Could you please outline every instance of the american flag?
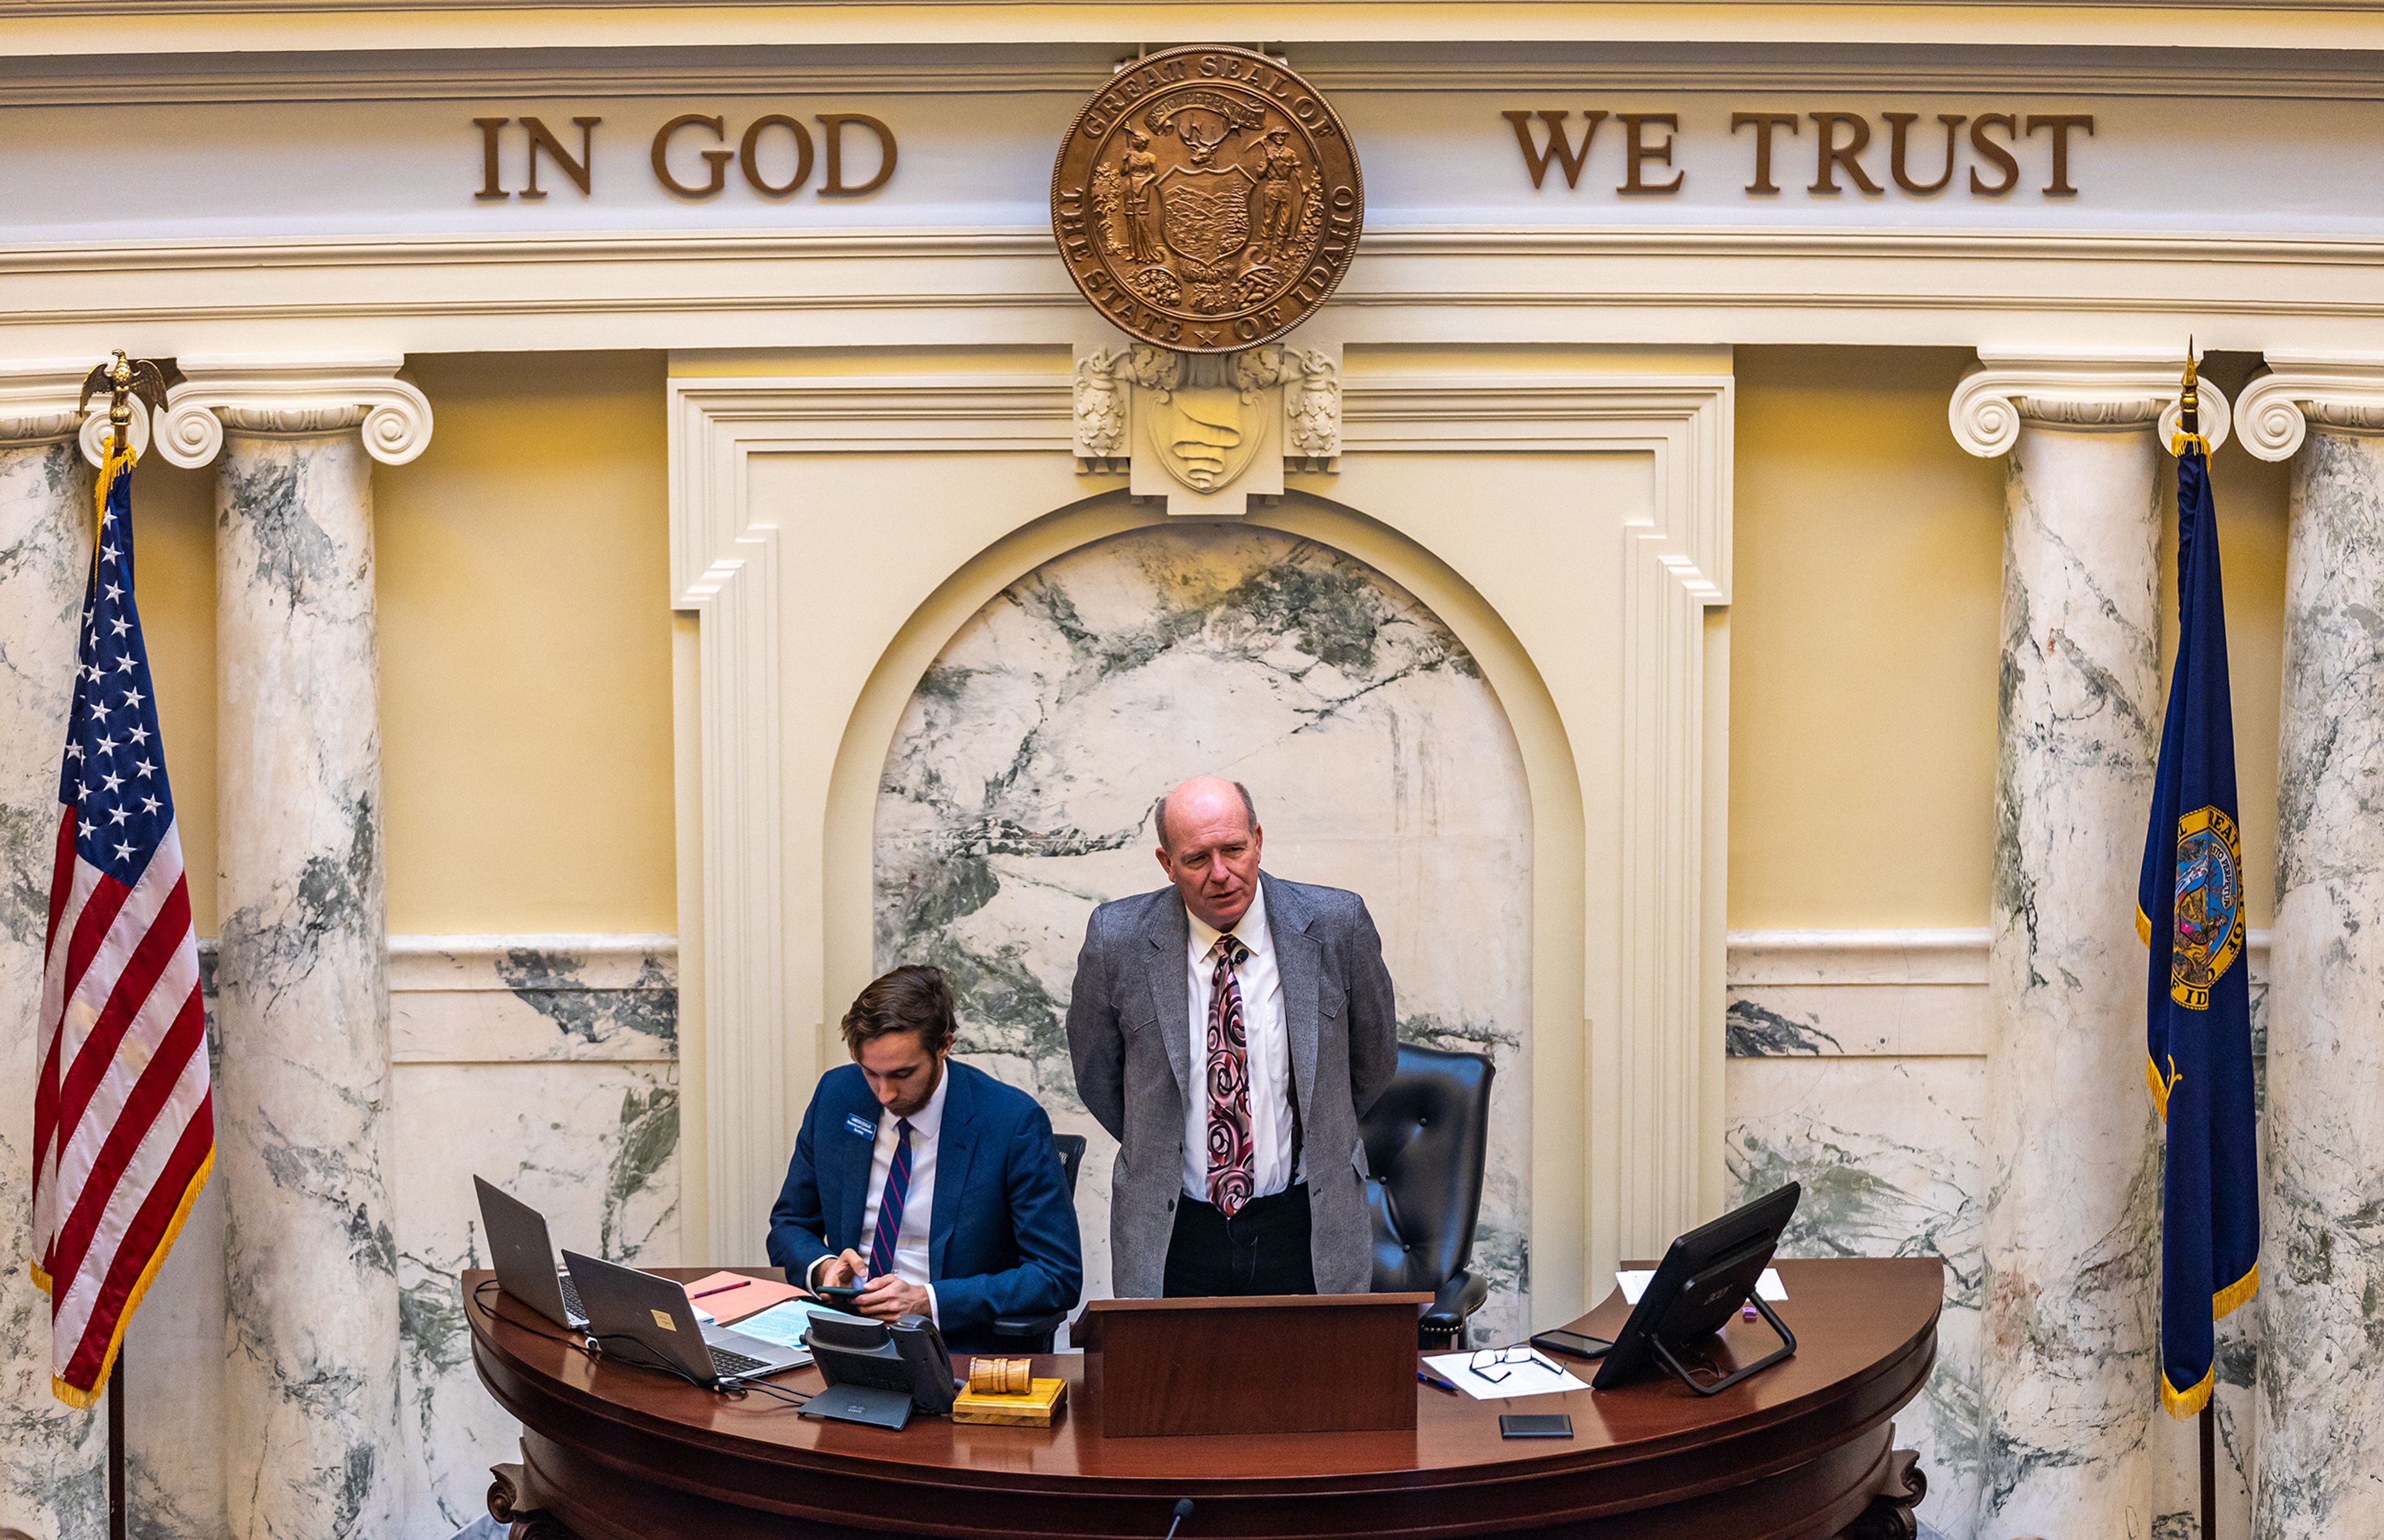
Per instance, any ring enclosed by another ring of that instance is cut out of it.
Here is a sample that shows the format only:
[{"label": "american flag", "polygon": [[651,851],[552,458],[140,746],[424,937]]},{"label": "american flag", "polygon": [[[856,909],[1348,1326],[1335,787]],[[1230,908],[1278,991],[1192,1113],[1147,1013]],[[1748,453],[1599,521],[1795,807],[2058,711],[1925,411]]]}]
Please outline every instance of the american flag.
[{"label": "american flag", "polygon": [[61,817],[51,891],[41,1014],[46,1046],[35,1100],[34,1281],[51,1296],[53,1393],[76,1407],[92,1406],[107,1380],[127,1326],[208,1174],[215,1149],[196,940],[147,663],[134,600],[130,454],[112,455],[100,478],[98,537],[81,620],[71,711],[60,785]]}]

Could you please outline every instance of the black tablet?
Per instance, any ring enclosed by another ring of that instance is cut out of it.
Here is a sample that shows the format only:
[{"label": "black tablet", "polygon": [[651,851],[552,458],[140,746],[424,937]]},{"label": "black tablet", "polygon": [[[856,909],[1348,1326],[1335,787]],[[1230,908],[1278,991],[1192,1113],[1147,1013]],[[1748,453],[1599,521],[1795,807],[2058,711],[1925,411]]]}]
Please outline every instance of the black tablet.
[{"label": "black tablet", "polygon": [[[1604,1391],[1664,1370],[1667,1353],[1674,1360],[1702,1353],[1702,1345],[1748,1301],[1798,1203],[1802,1188],[1793,1182],[1675,1239],[1594,1376],[1593,1388]],[[1769,1310],[1758,1304],[1786,1343],[1783,1350],[1711,1385],[1690,1381],[1692,1388],[1707,1395],[1793,1353],[1794,1339]]]}]

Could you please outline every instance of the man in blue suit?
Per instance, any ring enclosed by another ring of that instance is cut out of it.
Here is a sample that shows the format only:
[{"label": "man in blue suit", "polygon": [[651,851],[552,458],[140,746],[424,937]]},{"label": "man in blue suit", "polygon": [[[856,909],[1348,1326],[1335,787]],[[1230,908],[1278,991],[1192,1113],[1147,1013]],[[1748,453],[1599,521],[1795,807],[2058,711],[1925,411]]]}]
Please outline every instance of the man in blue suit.
[{"label": "man in blue suit", "polygon": [[1042,1315],[1074,1308],[1082,1285],[1079,1228],[1047,1114],[1031,1097],[950,1057],[957,1020],[950,987],[937,968],[905,965],[875,980],[856,999],[841,1026],[853,1063],[823,1075],[802,1123],[782,1194],[773,1210],[767,1255],[799,1286],[863,1285],[855,1310],[886,1320],[916,1313],[936,1321],[950,1351],[1018,1351],[990,1331],[996,1318]]}]

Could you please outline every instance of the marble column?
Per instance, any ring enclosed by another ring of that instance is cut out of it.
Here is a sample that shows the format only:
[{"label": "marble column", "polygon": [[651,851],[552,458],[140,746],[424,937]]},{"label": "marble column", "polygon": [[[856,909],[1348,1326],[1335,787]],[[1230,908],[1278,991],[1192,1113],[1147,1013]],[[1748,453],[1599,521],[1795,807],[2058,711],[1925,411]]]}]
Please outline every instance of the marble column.
[{"label": "marble column", "polygon": [[2134,925],[2135,893],[2164,707],[2159,663],[2159,422],[2177,371],[2133,361],[1986,359],[1955,398],[1955,430],[1973,453],[2008,453],[1994,872],[1991,907],[1989,1067],[1979,1509],[1981,1536],[2041,1535],[2058,1540],[2149,1535],[2154,1513],[2151,1420],[2156,1413],[2158,1129],[2142,1075],[2144,954]]},{"label": "marble column", "polygon": [[2278,869],[2267,1016],[2266,1192],[2259,1297],[2262,1346],[2253,1532],[2263,1540],[2384,1534],[2384,362],[2304,364],[2271,357],[2271,371],[2245,390],[2245,443],[2268,459],[2292,458],[2280,743]]},{"label": "marble column", "polygon": [[0,365],[0,1534],[18,1529],[43,1540],[102,1535],[106,1530],[104,1416],[69,1409],[52,1397],[48,1298],[31,1282],[22,1262],[31,1252],[31,1107],[41,1049],[39,1006],[51,871],[59,819],[58,788],[81,591],[90,558],[93,477],[76,441],[78,391],[89,363]]},{"label": "marble column", "polygon": [[218,817],[218,1172],[227,1202],[227,1472],[233,1533],[242,1537],[369,1537],[395,1533],[400,1521],[399,1298],[388,1164],[390,1068],[369,451],[389,459],[391,413],[411,421],[417,453],[428,424],[418,392],[394,379],[394,361],[333,366],[188,358],[159,436],[166,454],[184,464],[220,456],[217,493]]}]

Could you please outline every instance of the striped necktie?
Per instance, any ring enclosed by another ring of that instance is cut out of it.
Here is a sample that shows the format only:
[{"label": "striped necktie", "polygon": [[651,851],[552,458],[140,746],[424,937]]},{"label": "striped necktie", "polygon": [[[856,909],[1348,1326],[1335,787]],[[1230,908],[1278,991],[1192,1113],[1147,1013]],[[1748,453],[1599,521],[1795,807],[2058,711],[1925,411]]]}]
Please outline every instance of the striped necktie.
[{"label": "striped necktie", "polygon": [[869,1276],[874,1278],[892,1275],[912,1167],[912,1125],[907,1118],[897,1122],[898,1140],[883,1190],[869,1255]]}]

